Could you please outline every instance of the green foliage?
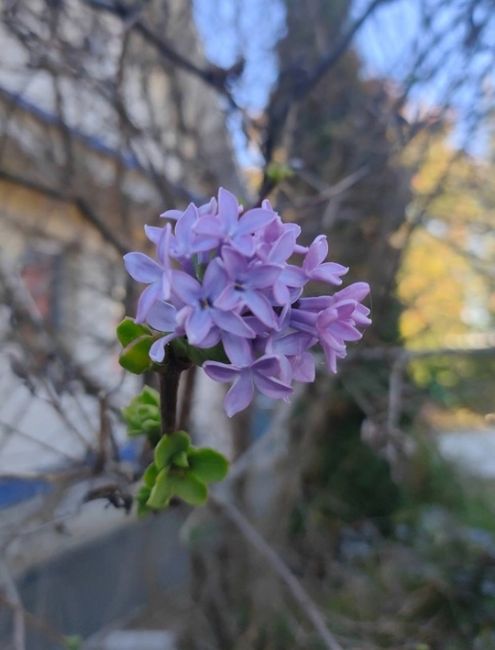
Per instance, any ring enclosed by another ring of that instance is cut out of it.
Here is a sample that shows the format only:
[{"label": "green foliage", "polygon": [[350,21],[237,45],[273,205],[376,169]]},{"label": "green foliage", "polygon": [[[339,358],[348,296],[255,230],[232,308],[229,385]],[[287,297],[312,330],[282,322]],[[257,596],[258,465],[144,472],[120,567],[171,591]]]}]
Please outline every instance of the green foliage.
[{"label": "green foliage", "polygon": [[146,435],[152,444],[156,444],[160,437],[160,420],[159,397],[158,392],[149,386],[145,386],[142,390],[130,403],[127,407],[122,410],[123,416],[128,428],[128,435],[133,437],[141,435]]},{"label": "green foliage", "polygon": [[182,473],[172,473],[169,480],[169,485],[173,494],[192,505],[201,505],[205,503],[207,498],[208,492],[207,487],[203,481],[202,481],[191,472],[186,472]]},{"label": "green foliage", "polygon": [[151,489],[156,481],[159,471],[155,464],[151,463],[146,469],[143,475],[143,481],[145,486]]},{"label": "green foliage", "polygon": [[372,518],[385,533],[390,529],[392,516],[402,504],[402,492],[400,486],[393,480],[389,463],[377,454],[365,443],[361,440],[359,429],[357,425],[346,430],[339,430],[337,435],[329,436],[328,443],[321,451],[320,456],[319,479],[324,487],[318,498],[324,511],[337,515],[347,522],[354,522],[366,517]]},{"label": "green foliage", "polygon": [[[160,337],[162,333],[154,333],[148,326],[136,323],[133,319],[126,317],[117,327],[117,337],[123,348],[119,358],[120,365],[125,369],[134,374],[141,374],[158,365],[153,363],[149,356],[149,351],[153,342]],[[205,361],[210,360],[228,362],[222,344],[210,348],[200,349],[190,345],[185,338],[181,337],[174,340],[170,343],[176,358],[188,363],[201,366]]]},{"label": "green foliage", "polygon": [[208,493],[207,484],[225,479],[228,469],[228,462],[223,455],[213,449],[193,447],[187,433],[183,431],[176,431],[161,438],[154,450],[154,461],[145,471],[143,477],[143,485],[137,496],[139,514],[162,509],[168,506],[172,497],[177,497],[194,506],[205,504]]},{"label": "green foliage", "polygon": [[182,460],[182,454],[188,451],[190,446],[190,437],[183,431],[178,431],[161,438],[154,451],[154,462],[157,468],[160,470],[172,464],[175,465],[174,458],[177,454]]},{"label": "green foliage", "polygon": [[495,536],[495,509],[493,505],[492,486],[474,478],[467,478],[454,464],[444,459],[433,444],[424,438],[415,436],[416,452],[410,460],[408,479],[405,486],[403,507],[399,515],[402,518],[415,521],[425,507],[433,506],[443,508],[462,525],[486,530]]},{"label": "green foliage", "polygon": [[117,338],[124,349],[126,347],[136,339],[144,335],[151,335],[151,331],[149,327],[145,325],[136,323],[133,319],[126,317],[119,323],[116,329]]},{"label": "green foliage", "polygon": [[137,493],[135,498],[137,505],[137,512],[139,516],[143,516],[148,513],[152,509],[147,506],[147,502],[150,497],[152,486],[146,485],[142,485]]},{"label": "green foliage", "polygon": [[220,481],[224,479],[228,471],[228,463],[224,456],[212,449],[206,448],[200,449],[192,449],[188,458],[191,471],[200,479],[206,483]]},{"label": "green foliage", "polygon": [[64,645],[67,650],[81,650],[83,641],[81,637],[77,635],[70,635],[64,637]]},{"label": "green foliage", "polygon": [[159,509],[167,506],[173,494],[172,487],[169,478],[169,469],[165,467],[156,473],[157,474],[148,499],[146,505],[153,509]]},{"label": "green foliage", "polygon": [[293,177],[294,173],[290,167],[282,163],[275,162],[271,162],[268,166],[266,173],[267,176],[270,181],[276,184],[278,184],[292,177]]},{"label": "green foliage", "polygon": [[[206,501],[208,493],[207,484],[224,479],[228,470],[228,462],[222,455],[212,449],[197,449],[192,446],[189,435],[183,431],[177,431],[161,437],[160,393],[146,385],[122,412],[130,437],[143,435],[147,437],[154,451],[154,460],[145,471],[143,475],[143,483],[136,497],[138,511],[140,515],[167,507],[172,497],[178,497],[192,505],[201,505]],[[155,366],[149,357],[149,348],[157,336],[147,326],[139,324],[130,318],[126,318],[117,326],[117,337],[124,349],[120,356],[120,362],[123,367],[136,374],[141,374]],[[189,345],[185,338],[179,338],[170,343],[170,352],[174,359],[186,367],[191,363],[201,365],[207,360],[227,361],[222,345],[200,350]],[[166,362],[161,371],[166,372]]]},{"label": "green foliage", "polygon": [[147,326],[138,323],[127,317],[117,327],[117,337],[123,348],[119,358],[120,365],[125,369],[134,374],[142,374],[151,368],[152,362],[149,356],[149,351],[155,337]]}]

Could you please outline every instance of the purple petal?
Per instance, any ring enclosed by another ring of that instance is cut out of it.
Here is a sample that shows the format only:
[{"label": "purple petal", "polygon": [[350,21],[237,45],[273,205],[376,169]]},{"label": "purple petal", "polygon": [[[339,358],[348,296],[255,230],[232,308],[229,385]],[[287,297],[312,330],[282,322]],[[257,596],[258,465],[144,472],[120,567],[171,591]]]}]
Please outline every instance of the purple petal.
[{"label": "purple petal", "polygon": [[187,255],[191,253],[191,247],[193,236],[193,227],[198,218],[198,211],[196,206],[192,203],[191,203],[177,222],[175,228],[175,244],[178,255]]},{"label": "purple petal", "polygon": [[222,257],[227,273],[232,278],[237,278],[247,272],[248,264],[244,256],[237,251],[229,247],[223,247],[222,252]]},{"label": "purple petal", "polygon": [[327,369],[331,372],[335,374],[337,371],[337,358],[344,358],[346,354],[345,349],[340,353],[338,352],[330,346],[329,346],[322,342],[322,345],[325,355]]},{"label": "purple petal", "polygon": [[220,341],[220,331],[216,328],[212,328],[209,333],[204,339],[199,347],[206,348],[210,348],[216,346]]},{"label": "purple petal", "polygon": [[277,327],[277,321],[272,306],[266,297],[258,292],[254,291],[246,291],[242,293],[242,298],[245,304],[260,321],[269,327],[276,329]]},{"label": "purple petal", "polygon": [[217,200],[213,197],[212,197],[209,202],[201,205],[198,209],[199,214],[200,216],[204,216],[208,214],[215,214],[217,211]]},{"label": "purple petal", "polygon": [[290,386],[274,378],[257,373],[253,375],[255,384],[260,392],[273,399],[281,399],[286,400],[293,392]]},{"label": "purple petal", "polygon": [[224,234],[224,229],[220,220],[218,216],[208,215],[209,216],[200,217],[196,223],[194,227],[194,231],[198,234],[218,239],[222,238]]},{"label": "purple petal", "polygon": [[161,294],[162,299],[166,301],[170,298],[171,292],[171,272],[164,272],[162,276],[161,283],[161,290],[162,296]]},{"label": "purple petal", "polygon": [[314,382],[316,374],[315,369],[315,360],[312,354],[308,352],[306,352],[301,355],[293,358],[291,362],[294,380],[304,383],[310,383]]},{"label": "purple petal", "polygon": [[139,252],[132,252],[127,254],[123,257],[126,270],[133,279],[139,282],[146,283],[148,284],[159,280],[163,271],[162,267],[156,262],[146,255]]},{"label": "purple petal", "polygon": [[167,218],[175,220],[179,219],[182,215],[184,213],[180,210],[174,209],[170,209],[160,214],[160,217],[165,218]]},{"label": "purple petal", "polygon": [[155,282],[144,289],[139,298],[137,306],[136,318],[136,322],[141,323],[145,322],[148,314],[153,305],[161,298],[161,285],[159,282]]},{"label": "purple petal", "polygon": [[165,268],[169,268],[169,256],[170,252],[171,232],[171,224],[166,224],[165,228],[162,229],[162,234],[159,240],[157,252],[158,252],[158,256],[162,264]]},{"label": "purple petal", "polygon": [[348,267],[343,266],[338,263],[327,263],[321,264],[311,271],[310,276],[312,280],[325,282],[336,285],[342,284],[341,275],[345,275],[348,271]]},{"label": "purple petal", "polygon": [[281,354],[287,356],[294,356],[301,355],[311,344],[314,339],[311,335],[300,332],[294,332],[279,338],[275,338],[271,344],[271,349],[277,354]]},{"label": "purple petal", "polygon": [[253,363],[253,354],[251,344],[246,338],[237,336],[225,331],[222,334],[222,342],[226,353],[230,361],[237,366],[241,368],[248,367]]},{"label": "purple petal", "polygon": [[243,371],[228,392],[224,400],[224,406],[228,417],[232,417],[236,413],[245,409],[252,401],[254,394],[253,379],[249,371]]},{"label": "purple petal", "polygon": [[280,360],[278,356],[273,354],[266,354],[258,359],[250,366],[253,372],[261,373],[263,375],[280,375]]},{"label": "purple petal", "polygon": [[319,332],[320,336],[320,343],[324,346],[331,348],[337,353],[341,353],[345,352],[346,347],[344,343],[339,340],[335,337],[330,329]]},{"label": "purple petal", "polygon": [[318,235],[310,246],[303,263],[303,267],[305,271],[309,272],[324,261],[328,254],[328,245],[326,235]]},{"label": "purple petal", "polygon": [[218,210],[221,221],[227,226],[227,231],[230,232],[237,222],[239,213],[239,205],[237,199],[231,192],[221,187],[218,193]]},{"label": "purple petal", "polygon": [[166,346],[169,342],[175,338],[175,334],[172,333],[160,338],[154,342],[150,348],[149,353],[150,358],[155,362],[160,363],[164,360],[165,356],[165,350]]},{"label": "purple petal", "polygon": [[163,227],[158,227],[146,225],[145,224],[144,228],[146,236],[153,244],[157,245],[161,237],[163,231]]},{"label": "purple petal", "polygon": [[319,312],[331,306],[334,302],[333,297],[329,296],[319,296],[317,297],[312,297],[302,298],[300,301],[300,309],[305,310]]},{"label": "purple petal", "polygon": [[240,253],[245,257],[250,257],[254,255],[256,248],[254,239],[252,235],[244,235],[240,236],[236,234],[235,236],[230,239],[231,245]]},{"label": "purple petal", "polygon": [[173,271],[173,292],[185,303],[194,305],[200,298],[202,294],[202,289],[199,282],[183,271]]},{"label": "purple petal", "polygon": [[357,304],[354,300],[340,300],[334,305],[337,310],[338,314],[338,319],[341,320],[352,318],[356,308]]},{"label": "purple petal", "polygon": [[281,272],[281,270],[279,266],[264,264],[250,267],[248,273],[248,282],[250,287],[257,289],[265,288],[271,286],[275,283]]},{"label": "purple petal", "polygon": [[215,300],[220,295],[227,285],[228,278],[227,274],[218,259],[213,259],[208,265],[203,278],[203,295],[208,296],[211,300]]},{"label": "purple petal", "polygon": [[274,244],[268,256],[268,261],[280,264],[286,261],[293,253],[297,236],[294,231],[286,231],[281,236]]},{"label": "purple petal", "polygon": [[280,361],[277,355],[264,355],[258,359],[253,363],[251,367],[254,372],[258,372],[267,375],[278,375],[280,372]]},{"label": "purple petal", "polygon": [[214,302],[214,306],[220,309],[225,311],[229,311],[235,309],[239,305],[240,301],[240,295],[234,288],[233,284],[231,284],[226,286],[222,293],[218,296]]},{"label": "purple petal", "polygon": [[158,331],[167,332],[174,332],[176,325],[176,316],[177,312],[175,307],[169,303],[162,301],[158,301],[153,304],[146,318],[146,322],[153,328]]},{"label": "purple petal", "polygon": [[352,315],[352,317],[356,324],[365,327],[371,324],[371,320],[368,316],[370,312],[368,308],[361,304],[357,304],[355,309]]},{"label": "purple petal", "polygon": [[370,292],[370,287],[368,283],[364,282],[356,282],[339,291],[336,296],[354,300],[358,302],[362,301]]},{"label": "purple petal", "polygon": [[[316,323],[318,328],[323,328],[327,327],[336,322],[339,317],[339,312],[333,307],[325,309],[317,315]],[[298,316],[302,312],[298,311]]]},{"label": "purple petal", "polygon": [[291,287],[302,287],[307,281],[306,275],[302,269],[293,265],[287,265],[282,271],[279,276],[279,280],[285,284]]},{"label": "purple petal", "polygon": [[192,311],[186,320],[185,325],[185,329],[189,342],[193,345],[200,345],[208,335],[213,325],[213,323],[208,309],[203,309],[198,307]]},{"label": "purple petal", "polygon": [[331,327],[333,334],[340,337],[345,340],[350,341],[356,341],[362,339],[362,334],[356,328],[349,324],[336,321]]},{"label": "purple petal", "polygon": [[241,337],[248,338],[255,338],[255,333],[244,321],[239,315],[231,311],[223,311],[219,309],[213,308],[210,311],[211,317],[214,323],[221,329]]},{"label": "purple petal", "polygon": [[239,220],[236,230],[236,233],[240,236],[254,233],[264,227],[275,218],[275,214],[271,211],[266,210],[262,208],[256,208],[250,210],[243,214]]},{"label": "purple petal", "polygon": [[202,367],[208,376],[215,381],[222,383],[232,382],[240,373],[240,369],[233,365],[212,361],[208,361],[204,363]]},{"label": "purple petal", "polygon": [[200,234],[195,237],[193,244],[193,251],[197,253],[201,253],[206,251],[210,251],[217,248],[219,243],[218,237],[213,237],[209,235]]},{"label": "purple petal", "polygon": [[273,294],[276,301],[279,305],[288,305],[290,302],[290,294],[288,289],[286,285],[282,282],[278,280],[278,281],[274,283],[273,288]]}]

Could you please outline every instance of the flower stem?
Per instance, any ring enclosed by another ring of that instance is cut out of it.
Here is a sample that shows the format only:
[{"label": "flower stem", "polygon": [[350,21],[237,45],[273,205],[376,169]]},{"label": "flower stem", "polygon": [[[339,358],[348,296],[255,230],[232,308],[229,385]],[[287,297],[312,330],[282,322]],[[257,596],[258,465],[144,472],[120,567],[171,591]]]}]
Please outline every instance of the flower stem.
[{"label": "flower stem", "polygon": [[175,429],[177,408],[177,399],[180,376],[181,371],[168,364],[159,374],[160,400],[161,430],[162,436],[172,433]]},{"label": "flower stem", "polygon": [[183,359],[178,358],[172,345],[167,346],[167,355],[165,363],[161,367],[159,371],[160,414],[161,416],[161,432],[162,436],[168,435],[176,430],[177,422],[177,412],[178,390],[181,372],[191,365]]}]

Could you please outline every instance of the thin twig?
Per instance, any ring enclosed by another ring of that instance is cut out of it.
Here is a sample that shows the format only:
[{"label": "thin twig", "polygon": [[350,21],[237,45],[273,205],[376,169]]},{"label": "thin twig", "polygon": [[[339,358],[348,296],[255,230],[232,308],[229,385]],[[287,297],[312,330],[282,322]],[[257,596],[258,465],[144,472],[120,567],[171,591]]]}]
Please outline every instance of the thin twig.
[{"label": "thin twig", "polygon": [[26,650],[26,637],[24,613],[20,596],[19,591],[9,569],[4,561],[0,561],[0,584],[3,584],[5,594],[7,598],[12,605],[13,619],[13,627],[12,638],[14,650]]},{"label": "thin twig", "polygon": [[217,509],[233,523],[249,544],[263,556],[273,570],[285,584],[296,602],[305,613],[328,650],[343,650],[333,634],[329,630],[319,609],[289,568],[249,521],[232,503],[223,499],[216,494],[210,493],[209,503]]}]

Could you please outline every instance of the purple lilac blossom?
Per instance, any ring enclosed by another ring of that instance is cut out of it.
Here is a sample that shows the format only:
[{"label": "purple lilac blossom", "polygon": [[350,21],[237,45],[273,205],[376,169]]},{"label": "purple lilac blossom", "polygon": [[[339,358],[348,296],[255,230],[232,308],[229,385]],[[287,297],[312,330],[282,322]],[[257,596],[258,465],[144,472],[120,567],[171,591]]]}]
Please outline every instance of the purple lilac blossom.
[{"label": "purple lilac blossom", "polygon": [[369,293],[369,284],[358,282],[323,296],[305,297],[302,292],[313,282],[339,287],[348,268],[327,260],[328,246],[326,236],[318,235],[309,247],[296,243],[302,231],[296,223],[285,223],[266,199],[259,208],[244,211],[233,194],[220,187],[218,198],[198,207],[191,203],[184,211],[169,210],[160,215],[168,221],[164,227],[145,226],[146,235],[156,249],[156,260],[139,252],[128,253],[124,258],[126,269],[136,281],[147,284],[138,302],[136,322],[146,322],[157,333],[149,355],[155,363],[162,363],[166,357],[168,344],[175,338],[184,337],[190,345],[205,349],[221,343],[229,363],[206,361],[202,366],[209,377],[221,383],[232,383],[223,403],[229,417],[246,408],[254,397],[255,389],[274,399],[289,400],[294,382],[313,382],[316,371],[314,349],[323,351],[328,370],[336,373],[338,360],[346,356],[348,342],[357,341],[370,323],[369,310],[362,302]]}]

